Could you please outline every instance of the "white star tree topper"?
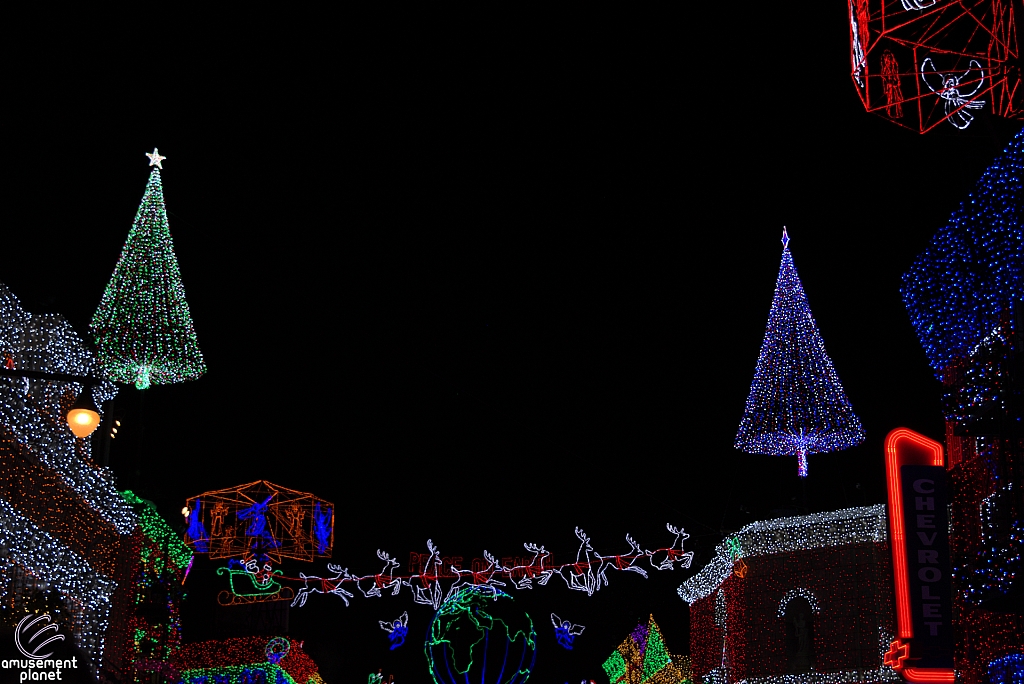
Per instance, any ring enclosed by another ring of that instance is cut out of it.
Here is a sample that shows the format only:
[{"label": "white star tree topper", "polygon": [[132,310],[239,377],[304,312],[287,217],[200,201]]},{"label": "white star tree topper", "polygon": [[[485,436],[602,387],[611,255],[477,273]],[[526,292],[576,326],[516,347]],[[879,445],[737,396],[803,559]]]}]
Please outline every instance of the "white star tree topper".
[{"label": "white star tree topper", "polygon": [[152,153],[145,153],[150,160],[149,166],[157,166],[157,168],[162,170],[162,162],[166,157],[159,154],[158,150],[155,146]]}]

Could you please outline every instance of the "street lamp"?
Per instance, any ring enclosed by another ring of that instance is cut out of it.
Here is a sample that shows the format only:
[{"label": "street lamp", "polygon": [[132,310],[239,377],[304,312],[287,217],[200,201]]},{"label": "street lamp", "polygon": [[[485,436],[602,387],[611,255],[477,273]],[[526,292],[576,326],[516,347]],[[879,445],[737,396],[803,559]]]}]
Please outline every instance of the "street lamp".
[{"label": "street lamp", "polygon": [[86,438],[99,426],[99,413],[92,395],[92,387],[100,383],[101,379],[59,373],[25,370],[16,370],[0,367],[0,376],[76,382],[85,386],[66,415],[66,419],[71,430],[77,438]]},{"label": "street lamp", "polygon": [[68,412],[67,421],[72,432],[79,438],[86,438],[98,427],[100,419],[99,413],[92,396],[92,387],[86,386]]}]

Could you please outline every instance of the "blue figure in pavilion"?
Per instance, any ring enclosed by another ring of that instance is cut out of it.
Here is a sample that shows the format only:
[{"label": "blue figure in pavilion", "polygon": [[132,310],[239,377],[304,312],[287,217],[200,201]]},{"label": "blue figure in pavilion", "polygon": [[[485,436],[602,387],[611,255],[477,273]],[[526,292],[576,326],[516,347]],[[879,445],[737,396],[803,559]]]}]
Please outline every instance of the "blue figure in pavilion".
[{"label": "blue figure in pavilion", "polygon": [[258,543],[258,548],[277,548],[281,543],[276,541],[267,526],[266,515],[269,504],[274,495],[270,494],[262,503],[255,503],[249,507],[238,511],[237,516],[240,520],[250,519],[251,521],[245,535],[255,539],[262,539],[264,543]]}]

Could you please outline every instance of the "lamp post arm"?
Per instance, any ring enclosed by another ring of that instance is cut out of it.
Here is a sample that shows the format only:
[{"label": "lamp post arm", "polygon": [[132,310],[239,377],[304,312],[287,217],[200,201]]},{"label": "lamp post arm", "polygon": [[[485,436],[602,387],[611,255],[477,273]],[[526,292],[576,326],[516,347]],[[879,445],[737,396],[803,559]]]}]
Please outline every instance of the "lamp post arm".
[{"label": "lamp post arm", "polygon": [[103,379],[69,374],[27,370],[13,370],[0,367],[0,377],[11,377],[76,382],[88,386],[96,386],[103,382]]}]

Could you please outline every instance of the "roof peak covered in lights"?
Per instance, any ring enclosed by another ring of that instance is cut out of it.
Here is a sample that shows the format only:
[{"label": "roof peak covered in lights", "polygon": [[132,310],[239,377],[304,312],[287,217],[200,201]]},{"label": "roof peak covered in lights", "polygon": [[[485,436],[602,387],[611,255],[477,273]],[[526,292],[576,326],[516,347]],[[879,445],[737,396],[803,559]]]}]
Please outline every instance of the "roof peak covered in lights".
[{"label": "roof peak covered in lights", "polygon": [[880,543],[887,541],[887,518],[885,504],[851,508],[800,516],[759,521],[746,525],[738,532],[728,537],[716,547],[714,556],[708,564],[678,587],[678,595],[690,604],[710,595],[734,572],[734,562],[744,558],[869,542]]}]

